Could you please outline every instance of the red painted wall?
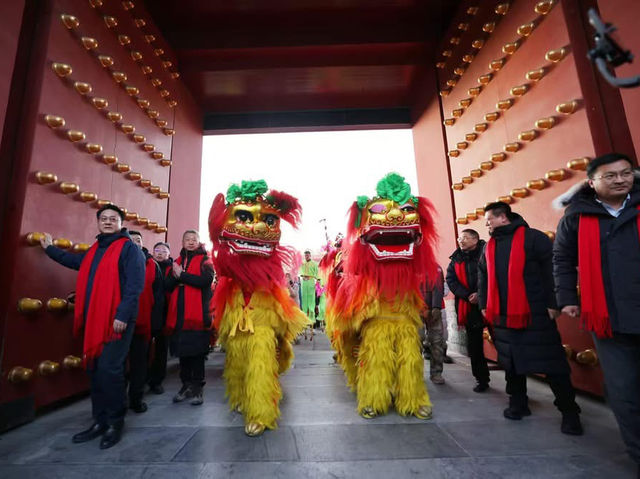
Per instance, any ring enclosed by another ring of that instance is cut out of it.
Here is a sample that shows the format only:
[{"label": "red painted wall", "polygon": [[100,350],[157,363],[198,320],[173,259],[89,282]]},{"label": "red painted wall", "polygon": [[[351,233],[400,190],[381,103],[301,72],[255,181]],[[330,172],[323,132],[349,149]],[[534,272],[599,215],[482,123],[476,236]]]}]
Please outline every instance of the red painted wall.
[{"label": "red painted wall", "polygon": [[3,130],[7,105],[8,103],[18,44],[18,39],[22,22],[22,16],[24,8],[24,0],[16,0],[7,2],[0,2],[0,50],[2,54],[0,57],[0,135]]}]

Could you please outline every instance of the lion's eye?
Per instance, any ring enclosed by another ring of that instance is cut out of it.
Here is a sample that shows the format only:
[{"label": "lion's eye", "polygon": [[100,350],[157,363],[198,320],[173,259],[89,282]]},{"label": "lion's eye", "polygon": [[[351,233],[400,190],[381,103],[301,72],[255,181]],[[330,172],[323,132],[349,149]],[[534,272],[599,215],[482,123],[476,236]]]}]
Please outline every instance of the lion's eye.
[{"label": "lion's eye", "polygon": [[385,213],[386,211],[386,209],[384,205],[380,204],[374,204],[369,208],[369,212],[373,214],[378,214]]},{"label": "lion's eye", "polygon": [[411,213],[416,211],[415,207],[409,204],[406,204],[401,207],[401,210],[406,213]]},{"label": "lion's eye", "polygon": [[240,210],[236,211],[235,216],[237,220],[244,223],[253,221],[253,216],[249,211],[243,210]]},{"label": "lion's eye", "polygon": [[264,215],[264,222],[270,227],[272,227],[276,225],[278,220],[278,217],[275,215],[271,214],[268,214]]}]

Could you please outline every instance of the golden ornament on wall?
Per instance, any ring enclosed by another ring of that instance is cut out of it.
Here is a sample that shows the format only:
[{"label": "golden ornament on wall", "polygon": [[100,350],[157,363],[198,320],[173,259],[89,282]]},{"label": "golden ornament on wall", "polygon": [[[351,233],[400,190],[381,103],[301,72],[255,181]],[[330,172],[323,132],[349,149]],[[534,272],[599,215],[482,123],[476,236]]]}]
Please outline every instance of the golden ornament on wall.
[{"label": "golden ornament on wall", "polygon": [[523,85],[519,85],[514,87],[510,90],[511,95],[517,96],[521,96],[525,94],[526,93],[528,89],[528,85],[524,84]]},{"label": "golden ornament on wall", "polygon": [[69,249],[73,246],[73,242],[71,240],[64,238],[57,238],[53,240],[53,245],[61,249]]},{"label": "golden ornament on wall", "polygon": [[501,162],[505,161],[507,157],[506,153],[502,152],[498,152],[500,153],[495,153],[490,156],[491,161],[496,162]]},{"label": "golden ornament on wall", "polygon": [[100,110],[105,108],[108,106],[108,102],[106,99],[102,98],[95,97],[90,100],[95,108]]},{"label": "golden ornament on wall", "polygon": [[19,299],[18,303],[17,308],[20,313],[27,314],[34,313],[42,309],[43,304],[41,300],[27,297],[28,298],[23,298]]},{"label": "golden ornament on wall", "polygon": [[139,217],[136,222],[138,224],[143,226],[149,223],[149,218]]},{"label": "golden ornament on wall", "polygon": [[113,28],[117,26],[118,24],[118,20],[113,16],[104,16],[103,19],[107,28]]},{"label": "golden ornament on wall", "polygon": [[124,9],[124,10],[129,11],[127,10],[131,10],[136,7],[135,6],[134,2],[127,0],[126,1],[122,1],[122,5]]},{"label": "golden ornament on wall", "polygon": [[103,149],[101,145],[93,143],[87,143],[85,146],[86,151],[91,154],[94,154],[101,153]]},{"label": "golden ornament on wall", "polygon": [[523,198],[529,195],[529,190],[526,188],[516,188],[511,190],[510,195],[517,198]]},{"label": "golden ornament on wall", "polygon": [[92,8],[97,8],[102,6],[103,5],[103,1],[101,0],[89,0],[89,4],[90,4]]},{"label": "golden ornament on wall", "polygon": [[62,127],[65,125],[65,121],[63,117],[55,115],[53,115],[47,114],[49,115],[45,115],[44,119],[48,126],[53,129]]},{"label": "golden ornament on wall", "polygon": [[149,144],[147,143],[142,146],[143,150],[147,152],[151,152],[155,150],[155,146],[153,144]]},{"label": "golden ornament on wall", "polygon": [[458,142],[456,145],[457,148],[463,150],[467,148],[468,147],[468,143],[466,142]]},{"label": "golden ornament on wall", "polygon": [[483,162],[479,165],[481,170],[489,171],[489,170],[493,169],[494,165],[493,161],[486,161],[484,162]]},{"label": "golden ornament on wall", "polygon": [[142,178],[139,182],[139,186],[146,188],[150,186],[151,184],[151,180],[143,179]]},{"label": "golden ornament on wall", "polygon": [[442,52],[442,56],[446,57],[450,57],[452,55],[452,51],[450,50],[445,50]]},{"label": "golden ornament on wall", "polygon": [[98,43],[96,39],[91,37],[81,37],[81,42],[86,50],[94,50],[98,48]]},{"label": "golden ornament on wall", "polygon": [[136,18],[135,20],[134,18],[134,23],[137,28],[141,28],[145,26],[146,26],[146,22],[144,19],[140,18]]},{"label": "golden ornament on wall", "polygon": [[556,63],[560,61],[565,57],[567,52],[565,48],[561,48],[557,49],[551,50],[546,53],[545,58],[546,60],[551,62]]},{"label": "golden ornament on wall", "polygon": [[511,143],[506,143],[503,147],[504,151],[513,153],[518,151],[520,148],[520,144],[517,142],[509,142]]},{"label": "golden ornament on wall", "polygon": [[53,312],[58,312],[67,310],[68,301],[62,298],[58,298],[54,297],[55,298],[49,298],[46,303],[47,310]]},{"label": "golden ornament on wall", "polygon": [[460,42],[460,37],[452,37],[449,42],[454,45],[458,45]]},{"label": "golden ornament on wall", "polygon": [[157,196],[161,199],[168,199],[170,195],[169,194],[168,192],[160,191]]},{"label": "golden ornament on wall", "polygon": [[576,354],[576,362],[587,366],[596,367],[599,363],[598,355],[594,349],[587,349]]},{"label": "golden ornament on wall", "polygon": [[489,122],[493,122],[497,120],[500,116],[500,113],[498,112],[490,112],[486,114],[485,113],[484,119]]},{"label": "golden ornament on wall", "polygon": [[159,111],[150,109],[151,110],[147,110],[146,113],[149,118],[154,119],[158,117],[159,115]]},{"label": "golden ornament on wall", "polygon": [[92,91],[92,87],[89,83],[76,81],[75,83],[74,81],[74,87],[76,91],[82,95],[86,95]]},{"label": "golden ornament on wall", "polygon": [[70,65],[62,63],[54,62],[53,62],[51,66],[53,70],[58,76],[62,78],[67,76],[71,74],[72,72],[72,68]]},{"label": "golden ornament on wall", "polygon": [[485,209],[482,207],[478,208],[476,208],[475,211],[478,216],[483,216],[485,212]]},{"label": "golden ornament on wall", "polygon": [[475,56],[470,54],[466,54],[462,56],[462,61],[466,63],[472,63],[475,58]]},{"label": "golden ornament on wall", "polygon": [[80,192],[79,197],[81,201],[86,202],[92,202],[96,200],[97,198],[97,194],[92,192]]},{"label": "golden ornament on wall", "polygon": [[75,130],[68,130],[67,133],[67,138],[72,142],[77,142],[85,139],[85,135],[83,132]]},{"label": "golden ornament on wall", "polygon": [[465,135],[465,140],[469,142],[472,142],[476,140],[478,136],[476,133],[469,133]]},{"label": "golden ornament on wall", "polygon": [[131,168],[128,164],[121,163],[117,163],[115,166],[115,168],[118,172],[123,173],[129,172]]},{"label": "golden ornament on wall", "polygon": [[446,64],[447,63],[440,61],[442,62],[437,62],[436,65],[437,68],[441,69],[445,68]]},{"label": "golden ornament on wall", "polygon": [[530,189],[540,190],[544,189],[548,186],[547,182],[543,179],[538,179],[534,180],[531,180],[526,183],[526,187]]},{"label": "golden ornament on wall", "polygon": [[467,31],[469,27],[469,24],[467,23],[459,23],[457,28],[461,31]]},{"label": "golden ornament on wall", "polygon": [[162,128],[166,127],[168,123],[167,120],[161,119],[155,119],[155,122],[157,126]]},{"label": "golden ornament on wall", "polygon": [[137,99],[137,103],[140,108],[145,109],[149,107],[150,103],[148,100],[142,99]]},{"label": "golden ornament on wall", "polygon": [[504,195],[506,196],[499,196],[495,201],[502,202],[509,204],[513,203],[514,200],[512,196],[508,195]]},{"label": "golden ornament on wall", "polygon": [[129,124],[122,124],[120,127],[121,131],[126,134],[129,134],[134,133],[135,129],[135,128],[133,125]]},{"label": "golden ornament on wall", "polygon": [[474,130],[479,133],[486,131],[488,127],[488,124],[486,123],[478,123],[474,125]]},{"label": "golden ornament on wall", "polygon": [[156,48],[155,50],[154,48],[154,55],[160,57],[160,56],[164,55],[165,52],[164,49],[160,48]]},{"label": "golden ornament on wall", "polygon": [[482,88],[481,86],[476,86],[478,87],[473,87],[468,89],[468,94],[473,97],[477,97],[481,92]]},{"label": "golden ornament on wall", "polygon": [[41,232],[31,232],[26,235],[26,242],[31,246],[33,246],[40,245],[40,241],[43,237],[44,239],[45,234]]},{"label": "golden ornament on wall", "polygon": [[579,105],[578,101],[574,100],[573,101],[565,102],[561,103],[556,106],[556,111],[559,113],[567,115],[572,114],[577,110]]},{"label": "golden ornament on wall", "polygon": [[147,43],[151,43],[155,41],[156,39],[156,37],[155,36],[151,34],[146,34],[148,35],[144,35],[144,38]]},{"label": "golden ornament on wall", "polygon": [[82,359],[76,356],[71,355],[67,355],[63,360],[63,366],[68,369],[78,369],[82,367]]},{"label": "golden ornament on wall", "polygon": [[118,161],[118,157],[114,155],[103,155],[102,158],[103,163],[110,165],[116,164]]},{"label": "golden ornament on wall", "polygon": [[57,182],[57,177],[58,176],[53,173],[41,171],[37,171],[35,175],[36,181],[41,185],[53,183]]},{"label": "golden ornament on wall", "polygon": [[143,56],[141,52],[136,50],[132,50],[130,53],[131,58],[132,58],[134,61],[139,62],[143,59]]},{"label": "golden ornament on wall", "polygon": [[97,208],[101,208],[105,206],[113,204],[111,201],[104,199],[97,199],[94,206]]},{"label": "golden ornament on wall", "polygon": [[118,112],[111,112],[111,111],[107,113],[107,117],[110,121],[115,123],[121,121],[122,119],[122,114],[121,114]]},{"label": "golden ornament on wall", "polygon": [[555,1],[551,0],[543,0],[545,1],[538,2],[534,8],[535,12],[541,15],[545,15],[549,13],[553,7]]},{"label": "golden ornament on wall", "polygon": [[113,79],[118,83],[119,83],[123,82],[127,80],[127,75],[123,72],[116,71],[112,72],[112,74]]},{"label": "golden ornament on wall", "polygon": [[555,181],[561,181],[567,178],[568,174],[566,170],[564,169],[554,169],[556,170],[551,170],[546,173],[545,176],[548,180]]},{"label": "golden ornament on wall", "polygon": [[454,118],[449,118],[445,119],[444,122],[443,122],[445,126],[451,126],[455,124],[456,119]]},{"label": "golden ornament on wall", "polygon": [[166,233],[168,231],[167,227],[163,226],[158,226],[155,230],[156,233]]},{"label": "golden ornament on wall", "polygon": [[154,230],[159,226],[157,222],[149,222],[145,227],[150,230]]},{"label": "golden ornament on wall", "polygon": [[466,214],[466,218],[471,221],[477,220],[478,219],[478,215],[474,212],[471,212]]},{"label": "golden ornament on wall", "polygon": [[469,176],[466,176],[461,178],[462,183],[466,185],[473,183],[473,178]]},{"label": "golden ornament on wall", "polygon": [[478,12],[480,7],[474,6],[467,8],[466,13],[469,15],[475,16]]},{"label": "golden ornament on wall", "polygon": [[453,157],[458,157],[460,155],[460,151],[458,150],[451,150],[448,152],[448,156]]},{"label": "golden ornament on wall", "polygon": [[482,28],[483,31],[487,33],[492,33],[494,30],[496,25],[495,22],[488,22],[490,23],[485,23]]},{"label": "golden ornament on wall", "polygon": [[492,79],[492,74],[488,73],[489,74],[484,74],[479,77],[478,78],[477,80],[480,84],[484,85],[488,84]]},{"label": "golden ornament on wall", "polygon": [[136,143],[143,143],[146,141],[146,137],[144,135],[138,134],[134,134],[132,137],[133,141]]},{"label": "golden ornament on wall", "polygon": [[457,84],[457,80],[455,79],[450,79],[446,81],[446,83],[447,85],[452,87],[456,85]]},{"label": "golden ornament on wall", "polygon": [[141,179],[142,176],[141,173],[135,172],[129,172],[127,176],[128,179],[133,181],[137,181]]},{"label": "golden ornament on wall", "polygon": [[483,171],[480,169],[473,169],[471,170],[470,171],[470,176],[474,178],[478,178],[482,176],[483,175]]},{"label": "golden ornament on wall", "polygon": [[459,101],[459,106],[463,108],[468,108],[472,102],[474,100],[471,98],[466,98]]},{"label": "golden ornament on wall", "polygon": [[468,224],[468,219],[465,217],[460,217],[456,219],[456,222],[459,224]]},{"label": "golden ornament on wall", "polygon": [[513,104],[513,100],[511,99],[504,99],[506,100],[501,100],[496,104],[496,108],[500,109],[501,110],[506,110],[510,108]]},{"label": "golden ornament on wall", "polygon": [[516,42],[511,42],[504,45],[502,48],[503,53],[510,55],[514,54],[515,52],[519,47],[519,42],[515,41]]},{"label": "golden ornament on wall", "polygon": [[464,184],[460,182],[458,183],[456,183],[452,184],[452,189],[458,191],[464,189]]},{"label": "golden ornament on wall", "polygon": [[525,77],[526,76],[527,80],[534,81],[539,81],[544,76],[546,72],[544,68],[540,68],[538,69],[532,70],[526,73]]},{"label": "golden ornament on wall", "polygon": [[160,160],[164,158],[164,154],[161,152],[157,152],[157,151],[151,153],[152,158],[156,160]]},{"label": "golden ornament on wall", "polygon": [[463,109],[454,109],[452,112],[452,116],[455,118],[459,118],[463,115],[464,111]]},{"label": "golden ornament on wall", "polygon": [[72,248],[71,248],[73,252],[78,253],[82,253],[87,251],[90,249],[91,245],[86,243],[77,243],[75,244],[74,244]]},{"label": "golden ornament on wall", "polygon": [[125,216],[125,219],[129,221],[134,221],[138,220],[139,216],[137,213],[133,212],[127,212]]},{"label": "golden ornament on wall", "polygon": [[178,104],[179,103],[175,100],[171,99],[172,100],[168,100],[167,103],[170,108],[173,108],[177,106]]},{"label": "golden ornament on wall", "polygon": [[147,75],[153,72],[153,70],[150,66],[146,65],[144,65],[141,68],[141,72],[142,70],[143,74]]},{"label": "golden ornament on wall", "polygon": [[577,171],[585,171],[590,161],[590,158],[586,157],[585,157],[577,159],[571,160],[567,162],[567,167],[570,169]]},{"label": "golden ornament on wall", "polygon": [[126,86],[125,89],[126,93],[130,96],[136,96],[139,94],[139,90],[137,87],[128,85],[130,86]]},{"label": "golden ornament on wall", "polygon": [[443,89],[442,91],[441,89],[439,93],[441,97],[445,97],[449,95],[450,91],[450,89]]},{"label": "golden ornament on wall", "polygon": [[27,382],[31,380],[33,375],[33,370],[31,369],[19,366],[16,366],[11,369],[7,375],[7,379],[11,382],[16,384],[18,383]]},{"label": "golden ornament on wall", "polygon": [[504,66],[505,60],[504,58],[503,58],[491,61],[489,65],[489,69],[495,71],[499,71]]},{"label": "golden ornament on wall", "polygon": [[473,49],[481,49],[484,45],[485,42],[484,39],[477,39],[473,41],[471,45]]},{"label": "golden ornament on wall", "polygon": [[62,22],[65,26],[66,28],[70,30],[75,29],[79,26],[80,23],[78,19],[74,16],[66,14],[61,14],[60,17]]},{"label": "golden ornament on wall", "polygon": [[551,116],[552,117],[547,117],[539,119],[535,123],[536,128],[546,130],[550,129],[554,127],[556,123],[556,121],[555,117]]},{"label": "golden ornament on wall", "polygon": [[105,55],[100,55],[99,54],[98,59],[103,67],[106,68],[112,67],[114,65],[114,61],[112,57]]},{"label": "golden ornament on wall", "polygon": [[535,27],[535,23],[534,22],[530,22],[519,26],[517,30],[517,34],[523,37],[527,37],[531,34]]},{"label": "golden ornament on wall", "polygon": [[530,141],[534,140],[537,136],[537,134],[536,130],[528,130],[522,132],[518,135],[518,139],[521,141]]},{"label": "golden ornament on wall", "polygon": [[494,10],[496,14],[502,15],[506,15],[509,9],[510,4],[508,3],[503,3],[496,5],[496,6]]},{"label": "golden ornament on wall", "polygon": [[161,166],[166,167],[168,167],[172,165],[172,161],[169,159],[161,159],[160,162]]},{"label": "golden ornament on wall", "polygon": [[120,34],[122,35],[118,35],[118,39],[119,43],[123,46],[129,45],[131,42],[131,40],[129,36]]}]

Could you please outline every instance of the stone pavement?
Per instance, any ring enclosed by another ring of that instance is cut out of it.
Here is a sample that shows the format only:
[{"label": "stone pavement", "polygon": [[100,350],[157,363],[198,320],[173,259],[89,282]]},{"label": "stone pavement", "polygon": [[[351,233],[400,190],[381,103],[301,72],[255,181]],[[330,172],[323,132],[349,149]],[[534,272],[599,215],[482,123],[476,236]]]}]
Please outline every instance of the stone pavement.
[{"label": "stone pavement", "polygon": [[244,436],[242,416],[228,411],[221,378],[223,354],[213,353],[208,361],[204,406],[196,407],[186,403],[172,404],[171,397],[179,387],[176,368],[173,363],[164,395],[147,395],[148,413],[128,415],[122,442],[107,451],[98,450],[98,440],[78,445],[71,444],[71,435],[90,425],[90,402],[87,398],[39,417],[34,422],[0,436],[0,478],[90,478],[281,478],[475,478],[635,478],[635,467],[625,454],[612,414],[603,403],[584,397],[579,397],[586,434],[581,437],[566,436],[559,432],[560,416],[552,404],[552,396],[547,384],[529,378],[529,393],[533,415],[520,421],[508,421],[501,416],[506,403],[503,372],[492,371],[492,389],[483,395],[471,392],[474,382],[465,357],[455,357],[456,364],[445,365],[445,385],[437,386],[427,382],[434,406],[434,418],[429,421],[401,417],[393,412],[386,416],[367,420],[356,415],[354,395],[347,390],[341,370],[333,363],[327,337],[317,333],[313,341],[303,340],[296,347],[295,367],[281,378],[285,397],[281,405],[282,415],[279,429],[267,432],[258,439]]}]

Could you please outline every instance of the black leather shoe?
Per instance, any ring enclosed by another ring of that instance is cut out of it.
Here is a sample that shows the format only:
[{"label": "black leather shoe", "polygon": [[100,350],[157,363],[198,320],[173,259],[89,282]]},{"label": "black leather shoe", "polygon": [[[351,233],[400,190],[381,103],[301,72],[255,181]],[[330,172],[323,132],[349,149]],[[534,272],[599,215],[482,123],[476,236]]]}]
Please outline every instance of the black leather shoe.
[{"label": "black leather shoe", "polygon": [[485,391],[489,389],[489,384],[487,383],[477,383],[475,387],[473,389],[474,392],[479,393],[485,392]]},{"label": "black leather shoe", "polygon": [[563,413],[562,416],[561,432],[564,434],[573,435],[583,435],[583,429],[578,412],[570,412],[568,413]]},{"label": "black leather shoe", "polygon": [[76,434],[72,438],[72,443],[83,443],[91,440],[103,434],[107,430],[107,426],[98,423],[94,423],[90,428],[86,430]]},{"label": "black leather shoe", "polygon": [[503,414],[505,418],[513,420],[521,420],[525,416],[530,416],[531,412],[528,406],[524,408],[509,407],[504,410]]},{"label": "black leather shoe", "polygon": [[146,412],[148,408],[146,403],[141,401],[139,402],[130,404],[130,409],[137,413],[142,413]]},{"label": "black leather shoe", "polygon": [[111,425],[106,430],[104,433],[100,443],[100,449],[107,449],[113,446],[119,442],[121,438],[122,430],[122,426],[118,427]]}]

